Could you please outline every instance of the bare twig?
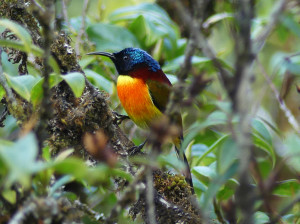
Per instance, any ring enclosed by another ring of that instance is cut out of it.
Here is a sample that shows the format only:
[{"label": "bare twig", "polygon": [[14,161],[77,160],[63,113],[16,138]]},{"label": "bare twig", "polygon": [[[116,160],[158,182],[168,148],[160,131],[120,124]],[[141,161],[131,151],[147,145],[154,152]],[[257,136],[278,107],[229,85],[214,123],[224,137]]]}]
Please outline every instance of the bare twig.
[{"label": "bare twig", "polygon": [[261,63],[257,60],[257,63],[264,77],[269,85],[275,96],[279,104],[280,108],[284,113],[288,121],[295,131],[297,131],[298,134],[300,134],[300,128],[298,123],[296,119],[290,110],[285,103],[284,100],[281,99],[279,91],[276,88],[276,87],[271,80],[269,76],[266,72],[264,68]]},{"label": "bare twig", "polygon": [[147,215],[147,219],[149,223],[150,224],[156,224],[155,203],[154,205],[154,194],[153,177],[152,170],[151,166],[147,166],[146,177],[146,190],[147,188],[146,195]]},{"label": "bare twig", "polygon": [[71,29],[70,21],[69,21],[67,8],[65,0],[61,0],[62,7],[62,11],[64,19],[64,21],[65,21],[68,28],[69,29]]},{"label": "bare twig", "polygon": [[81,15],[82,19],[81,24],[76,41],[75,46],[75,50],[77,55],[80,55],[80,51],[79,47],[82,40],[82,36],[85,35],[86,17],[87,9],[88,11],[89,0],[84,0],[83,4],[82,13],[82,17]]}]

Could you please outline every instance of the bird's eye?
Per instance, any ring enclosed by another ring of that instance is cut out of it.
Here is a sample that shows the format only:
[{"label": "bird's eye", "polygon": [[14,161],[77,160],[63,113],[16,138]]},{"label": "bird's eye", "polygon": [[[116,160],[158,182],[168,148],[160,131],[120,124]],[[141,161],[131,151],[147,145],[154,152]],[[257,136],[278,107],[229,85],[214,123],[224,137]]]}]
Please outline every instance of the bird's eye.
[{"label": "bird's eye", "polygon": [[124,61],[125,59],[125,61],[129,59],[129,57],[128,56],[124,56],[123,59]]}]

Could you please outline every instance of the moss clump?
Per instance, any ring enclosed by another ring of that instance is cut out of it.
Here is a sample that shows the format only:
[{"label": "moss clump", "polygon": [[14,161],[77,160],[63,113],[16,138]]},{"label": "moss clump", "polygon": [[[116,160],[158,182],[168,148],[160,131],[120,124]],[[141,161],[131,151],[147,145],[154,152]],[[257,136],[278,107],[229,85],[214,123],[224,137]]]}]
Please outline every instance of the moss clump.
[{"label": "moss clump", "polygon": [[57,60],[63,73],[71,72],[75,72],[73,71],[84,73],[79,65],[75,51],[72,47],[71,44],[71,38],[66,34],[62,32],[56,38],[51,46],[51,49],[52,55],[53,53]]},{"label": "moss clump", "polygon": [[163,172],[159,170],[154,172],[154,186],[157,191],[166,198],[167,201],[171,202],[175,205],[179,206],[190,213],[195,213],[196,211],[194,207],[191,203],[190,201],[190,197],[192,194],[190,185],[186,182],[184,176],[176,174],[166,173]]}]

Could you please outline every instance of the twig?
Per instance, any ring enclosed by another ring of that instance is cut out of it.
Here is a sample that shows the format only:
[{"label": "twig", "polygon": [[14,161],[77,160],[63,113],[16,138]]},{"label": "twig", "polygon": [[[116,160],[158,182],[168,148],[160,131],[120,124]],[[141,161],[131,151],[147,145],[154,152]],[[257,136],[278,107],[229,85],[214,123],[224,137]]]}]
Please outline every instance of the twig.
[{"label": "twig", "polygon": [[177,0],[174,2],[169,0],[170,4],[174,4],[175,8],[177,11],[182,20],[183,20],[189,31],[189,32],[194,34],[195,42],[196,46],[200,48],[205,56],[209,58],[217,69],[218,69],[219,73],[218,77],[220,81],[225,87],[225,88],[230,89],[232,84],[231,80],[231,76],[229,72],[223,68],[222,64],[216,56],[213,49],[211,48],[202,31],[200,28],[196,29],[195,28],[196,24],[194,23],[199,23],[199,21],[193,19],[189,12],[187,11],[181,2],[181,1]]},{"label": "twig", "polygon": [[3,123],[8,113],[8,110],[6,106],[1,116],[0,117],[0,127],[4,127],[4,124]]},{"label": "twig", "polygon": [[221,212],[219,205],[218,206],[217,201],[215,197],[213,200],[213,202],[214,210],[219,222],[223,224],[226,224],[227,223],[224,219]]},{"label": "twig", "polygon": [[[154,199],[154,194],[153,177],[152,170],[151,166],[147,166],[146,175],[146,197],[147,219],[149,223],[150,224],[156,224],[156,217]],[[150,155],[149,155],[149,156],[153,157]]]},{"label": "twig", "polygon": [[63,18],[64,16],[64,21],[66,22],[68,29],[72,30],[71,29],[70,21],[69,21],[67,9],[66,3],[65,1],[67,0],[61,0],[62,8]]},{"label": "twig", "polygon": [[53,39],[53,30],[52,23],[54,12],[54,3],[52,0],[45,3],[45,9],[42,9],[40,5],[33,0],[31,0],[32,6],[31,4],[33,14],[34,14],[43,29],[43,47],[44,51],[43,60],[43,72],[44,81],[42,86],[43,90],[43,98],[41,103],[40,116],[40,120],[39,124],[36,128],[36,133],[38,140],[40,149],[43,145],[43,142],[46,138],[47,135],[46,130],[47,122],[51,119],[52,115],[51,103],[50,96],[49,77],[51,72],[51,68],[49,64],[49,60],[51,53],[51,46]]},{"label": "twig", "polygon": [[271,220],[270,224],[274,224],[278,223],[279,220],[280,222],[281,217],[287,213],[295,204],[300,202],[300,196],[299,194],[296,198],[283,208],[275,218]]},{"label": "twig", "polygon": [[19,210],[11,219],[9,222],[9,224],[20,224],[24,223],[24,221],[29,214],[30,214],[34,211],[36,210],[36,205],[33,203],[31,203],[25,207],[24,208]]},{"label": "twig", "polygon": [[271,80],[269,76],[266,72],[264,68],[261,63],[257,60],[257,63],[264,77],[269,85],[275,96],[279,104],[280,108],[284,113],[290,124],[297,133],[300,134],[300,128],[298,123],[296,119],[293,115],[292,113],[286,105],[284,101],[281,99],[279,91],[276,88],[276,87]]},{"label": "twig", "polygon": [[262,177],[258,164],[254,156],[252,156],[253,172],[255,175],[258,181],[257,182],[258,188],[260,192],[261,197],[263,201],[264,206],[270,217],[274,217],[274,213],[268,200],[270,196],[275,185],[275,179],[272,178],[272,183],[270,184],[265,184]]},{"label": "twig", "polygon": [[[135,197],[135,193],[136,189],[141,187],[138,183],[144,178],[146,171],[145,167],[142,167],[136,174],[135,178],[134,179],[129,186],[125,189],[123,194],[119,199],[117,203],[111,211],[110,215],[107,219],[105,223],[110,224],[115,223],[115,220],[122,209],[136,200]],[[145,189],[145,186],[142,187]]]},{"label": "twig", "polygon": [[80,210],[84,212],[84,213],[89,215],[96,221],[105,221],[105,218],[103,213],[101,213],[101,214],[93,210],[85,204],[81,203],[79,200],[75,200],[74,203],[75,207]]},{"label": "twig", "polygon": [[87,10],[88,10],[89,0],[84,0],[82,12],[82,17],[81,15],[82,19],[81,24],[76,41],[75,46],[76,55],[80,55],[80,51],[79,46],[81,42],[83,34],[84,36],[85,34],[85,30],[86,22],[85,22]]}]

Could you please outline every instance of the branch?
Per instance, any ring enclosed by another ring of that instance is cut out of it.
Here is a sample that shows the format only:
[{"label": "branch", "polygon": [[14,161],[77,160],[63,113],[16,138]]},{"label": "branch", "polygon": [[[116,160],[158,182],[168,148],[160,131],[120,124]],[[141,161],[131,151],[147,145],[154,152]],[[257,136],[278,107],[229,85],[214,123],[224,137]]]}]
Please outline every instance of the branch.
[{"label": "branch", "polygon": [[288,121],[295,131],[299,134],[300,134],[300,128],[298,122],[290,110],[280,96],[280,94],[276,87],[271,80],[269,76],[266,72],[264,68],[261,63],[257,60],[257,63],[261,71],[261,72],[269,85],[269,86],[273,92],[279,104],[280,108],[284,113]]},{"label": "branch", "polygon": [[81,17],[82,19],[81,24],[76,41],[75,46],[75,50],[77,55],[80,55],[80,51],[79,47],[80,43],[82,40],[82,36],[85,35],[86,35],[85,32],[85,26],[86,26],[85,22],[87,10],[88,10],[89,0],[84,0],[83,5],[82,11],[82,15]]},{"label": "branch", "polygon": [[50,96],[49,77],[52,70],[51,66],[49,64],[49,60],[51,53],[51,46],[53,39],[53,30],[52,23],[54,16],[54,1],[51,0],[45,3],[45,9],[40,6],[35,0],[31,0],[31,8],[32,12],[35,16],[43,29],[43,47],[44,51],[43,58],[43,68],[42,72],[44,79],[42,87],[43,89],[43,97],[40,108],[40,120],[38,125],[36,128],[36,133],[39,144],[40,150],[43,146],[43,143],[47,136],[46,130],[47,122],[51,119],[52,115],[52,108],[50,99],[51,95]]},{"label": "branch", "polygon": [[196,46],[201,49],[204,55],[210,59],[216,68],[219,72],[218,77],[220,81],[224,86],[225,88],[230,89],[232,88],[232,80],[231,76],[233,76],[226,70],[225,70],[222,64],[218,58],[216,56],[213,49],[210,46],[202,31],[201,26],[198,25],[199,21],[193,19],[190,13],[185,8],[181,2],[182,1],[176,0],[175,2],[173,1],[167,0],[171,3],[169,4],[174,4],[176,10],[180,17],[184,22],[184,23],[187,27],[190,33],[193,33],[195,41]]}]

